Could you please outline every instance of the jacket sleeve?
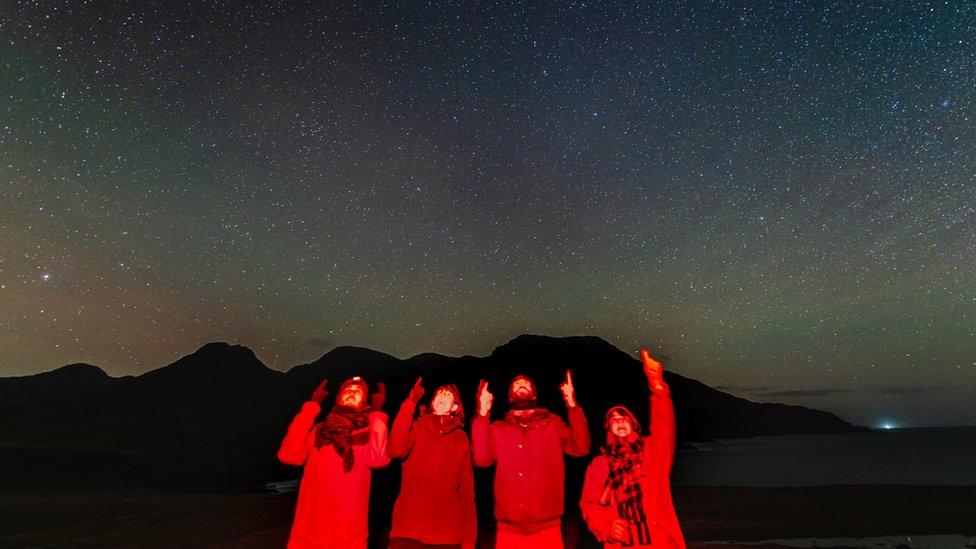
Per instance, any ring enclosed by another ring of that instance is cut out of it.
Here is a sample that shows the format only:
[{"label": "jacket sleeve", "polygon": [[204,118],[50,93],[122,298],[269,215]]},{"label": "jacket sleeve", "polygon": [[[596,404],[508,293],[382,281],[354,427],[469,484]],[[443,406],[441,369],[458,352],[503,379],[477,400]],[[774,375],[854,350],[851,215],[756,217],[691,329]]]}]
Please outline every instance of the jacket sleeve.
[{"label": "jacket sleeve", "polygon": [[[475,495],[473,471],[470,452],[466,450],[463,454],[459,487],[460,500],[464,506],[464,520],[462,538],[462,549],[473,549],[477,540],[477,532],[478,528]],[[465,437],[465,445],[468,445],[467,437]]]},{"label": "jacket sleeve", "polygon": [[673,404],[670,395],[669,387],[665,384],[664,388],[656,391],[652,391],[650,401],[651,419],[650,417],[652,463],[658,464],[658,472],[669,476],[674,456],[676,439],[676,430]]},{"label": "jacket sleeve", "polygon": [[618,518],[613,508],[608,504],[610,497],[604,498],[606,482],[609,472],[605,458],[601,456],[594,459],[587,468],[580,501],[580,506],[583,517],[590,530],[599,541],[606,542],[611,535],[613,522]]},{"label": "jacket sleeve", "polygon": [[390,457],[394,459],[402,459],[406,457],[412,446],[412,428],[414,415],[417,404],[408,398],[402,404],[393,423],[390,433],[388,446],[387,450]]},{"label": "jacket sleeve", "polygon": [[473,420],[471,429],[472,435],[471,447],[474,465],[480,467],[489,467],[495,462],[496,456],[496,451],[492,434],[492,428],[488,416],[478,416]]},{"label": "jacket sleeve", "polygon": [[321,409],[319,404],[313,401],[309,401],[304,403],[298,414],[294,417],[281,444],[277,453],[278,459],[285,464],[299,466],[303,465],[312,446],[312,435],[311,430],[315,420]]},{"label": "jacket sleeve", "polygon": [[591,442],[587,419],[581,407],[577,405],[568,409],[568,424],[569,422],[568,434],[564,440],[564,451],[569,455],[577,457],[582,457],[589,454]]},{"label": "jacket sleeve", "polygon": [[386,467],[391,461],[387,453],[388,437],[388,416],[382,412],[376,411],[369,414],[369,438],[364,453],[364,462],[366,466],[373,469]]}]

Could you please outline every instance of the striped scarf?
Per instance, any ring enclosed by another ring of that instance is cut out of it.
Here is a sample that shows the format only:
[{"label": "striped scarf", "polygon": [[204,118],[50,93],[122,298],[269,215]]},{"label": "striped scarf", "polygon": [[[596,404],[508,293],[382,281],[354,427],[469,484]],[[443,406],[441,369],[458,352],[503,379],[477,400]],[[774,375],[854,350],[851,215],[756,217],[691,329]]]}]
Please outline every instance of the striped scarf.
[{"label": "striped scarf", "polygon": [[643,496],[641,482],[644,476],[643,469],[643,448],[646,437],[637,437],[633,442],[617,439],[603,447],[602,452],[608,461],[609,473],[606,484],[607,488],[612,490],[617,504],[617,512],[619,517],[629,522],[631,526],[631,539],[621,545],[651,545],[649,525],[643,504]]}]

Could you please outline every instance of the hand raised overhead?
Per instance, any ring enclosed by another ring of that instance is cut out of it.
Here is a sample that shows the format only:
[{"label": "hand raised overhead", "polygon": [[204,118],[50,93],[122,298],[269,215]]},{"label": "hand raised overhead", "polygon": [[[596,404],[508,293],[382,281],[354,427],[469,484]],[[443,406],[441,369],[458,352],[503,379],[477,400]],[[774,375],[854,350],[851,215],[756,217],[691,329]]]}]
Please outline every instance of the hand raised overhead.
[{"label": "hand raised overhead", "polygon": [[328,382],[328,379],[323,379],[321,383],[313,390],[310,400],[321,404],[325,399],[328,395],[328,391],[325,388]]},{"label": "hand raised overhead", "polygon": [[649,351],[645,348],[640,351],[640,355],[643,363],[645,376],[647,377],[649,387],[654,391],[666,389],[663,379],[663,364],[652,357]]},{"label": "hand raised overhead", "polygon": [[560,384],[560,389],[567,407],[572,408],[577,405],[575,398],[575,391],[573,383],[571,371],[570,370],[566,370],[564,382]]},{"label": "hand raised overhead", "polygon": [[370,405],[374,411],[381,411],[384,405],[386,398],[386,388],[384,382],[378,382],[376,391],[370,395]]},{"label": "hand raised overhead", "polygon": [[479,416],[487,416],[490,412],[493,401],[493,395],[488,389],[488,382],[482,379],[480,380],[476,396],[478,403],[478,409],[477,411]]},{"label": "hand raised overhead", "polygon": [[415,403],[419,402],[425,392],[425,390],[422,384],[422,377],[418,377],[414,385],[409,392],[408,399]]}]

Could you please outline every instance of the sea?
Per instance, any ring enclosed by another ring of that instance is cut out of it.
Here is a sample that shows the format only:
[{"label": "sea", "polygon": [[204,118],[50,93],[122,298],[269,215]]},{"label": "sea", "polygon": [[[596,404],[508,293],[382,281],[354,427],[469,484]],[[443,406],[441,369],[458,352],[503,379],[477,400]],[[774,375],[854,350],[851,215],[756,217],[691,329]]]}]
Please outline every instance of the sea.
[{"label": "sea", "polygon": [[[693,444],[697,450],[681,450],[676,454],[671,483],[678,486],[790,487],[853,484],[976,485],[976,427],[957,428],[897,429],[845,434],[771,436]],[[863,547],[873,549],[895,548],[938,549],[976,548],[976,537],[957,534],[938,535],[906,535],[857,538],[804,538],[759,540],[745,543],[750,546],[768,544],[775,546],[803,548],[842,548]],[[728,545],[731,549],[743,542],[711,541],[716,545]]]},{"label": "sea", "polygon": [[897,429],[842,434],[769,436],[694,444],[697,450],[678,450],[672,474],[672,485],[682,486],[788,487],[851,484],[976,485],[976,427]]}]

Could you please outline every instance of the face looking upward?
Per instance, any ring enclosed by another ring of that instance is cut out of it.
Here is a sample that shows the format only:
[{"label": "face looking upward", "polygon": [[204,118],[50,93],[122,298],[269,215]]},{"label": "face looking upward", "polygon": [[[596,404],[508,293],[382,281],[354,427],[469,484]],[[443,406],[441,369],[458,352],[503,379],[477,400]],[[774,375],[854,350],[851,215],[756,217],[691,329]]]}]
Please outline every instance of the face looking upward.
[{"label": "face looking upward", "polygon": [[521,399],[531,398],[535,390],[530,380],[525,378],[516,378],[512,384],[512,394]]},{"label": "face looking upward", "polygon": [[363,386],[354,383],[346,386],[341,392],[339,396],[339,401],[342,405],[358,409],[362,405],[364,398]]},{"label": "face looking upward", "polygon": [[630,418],[615,411],[611,413],[609,420],[609,427],[612,434],[621,438],[628,438],[633,431],[633,426]]},{"label": "face looking upward", "polygon": [[458,405],[455,401],[455,395],[449,389],[441,388],[436,392],[431,404],[434,415],[446,415],[455,411],[458,409]]}]

